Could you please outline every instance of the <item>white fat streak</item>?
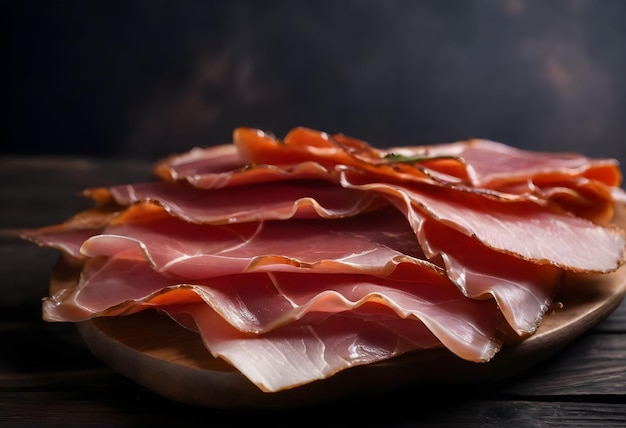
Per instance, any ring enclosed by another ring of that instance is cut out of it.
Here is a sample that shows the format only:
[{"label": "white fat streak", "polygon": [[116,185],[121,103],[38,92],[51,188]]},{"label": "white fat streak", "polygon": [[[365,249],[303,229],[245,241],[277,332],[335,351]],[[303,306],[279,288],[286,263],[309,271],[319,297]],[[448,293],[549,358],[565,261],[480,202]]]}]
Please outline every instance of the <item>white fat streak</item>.
[{"label": "white fat streak", "polygon": [[250,236],[246,236],[241,234],[236,235],[243,240],[239,243],[215,253],[217,255],[227,252],[233,251],[240,248],[244,247],[251,243],[256,237],[260,235],[264,227],[264,222],[259,222],[254,232]]}]

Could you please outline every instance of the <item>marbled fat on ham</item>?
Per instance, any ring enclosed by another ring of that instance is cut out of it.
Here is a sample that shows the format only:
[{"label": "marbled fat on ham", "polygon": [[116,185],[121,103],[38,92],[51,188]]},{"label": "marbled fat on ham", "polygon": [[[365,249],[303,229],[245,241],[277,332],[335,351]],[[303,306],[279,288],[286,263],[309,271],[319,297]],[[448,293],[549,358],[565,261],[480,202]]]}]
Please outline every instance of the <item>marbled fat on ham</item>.
[{"label": "marbled fat on ham", "polygon": [[22,232],[22,237],[43,246],[52,247],[84,264],[76,284],[57,291],[43,301],[44,320],[77,322],[103,316],[123,316],[154,309],[199,334],[209,353],[230,363],[264,392],[280,391],[313,382],[358,365],[371,364],[427,348],[444,347],[465,360],[486,364],[505,343],[531,336],[540,325],[558,291],[564,292],[560,279],[565,272],[608,273],[620,267],[625,259],[626,231],[611,222],[617,205],[626,203],[618,163],[612,159],[591,159],[580,155],[524,151],[483,139],[436,145],[376,149],[364,141],[343,135],[296,127],[281,140],[257,129],[239,128],[233,132],[233,143],[192,150],[165,158],[155,165],[156,181],[84,190],[96,206],[59,224]]}]

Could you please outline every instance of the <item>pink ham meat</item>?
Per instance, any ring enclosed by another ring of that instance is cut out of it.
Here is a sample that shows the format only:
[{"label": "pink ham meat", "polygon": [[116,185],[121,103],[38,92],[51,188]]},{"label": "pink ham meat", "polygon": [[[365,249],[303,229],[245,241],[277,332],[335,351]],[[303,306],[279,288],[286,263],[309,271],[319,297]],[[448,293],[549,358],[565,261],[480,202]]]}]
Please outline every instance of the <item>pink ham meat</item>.
[{"label": "pink ham meat", "polygon": [[[23,236],[43,246],[55,248],[76,258],[105,256],[148,261],[151,266],[160,273],[189,279],[202,278],[259,270],[299,270],[345,273],[349,272],[385,276],[392,275],[398,270],[397,275],[405,275],[410,268],[397,269],[399,265],[410,264],[416,265],[417,270],[428,269],[439,275],[444,272],[440,268],[425,260],[414,234],[403,216],[396,210],[388,208],[375,211],[350,219],[337,219],[333,221],[301,220],[206,224],[190,223],[171,215],[158,205],[147,203],[138,203],[110,218],[109,224],[86,227],[71,221],[58,225],[25,232]],[[372,228],[375,223],[386,223],[386,229]],[[298,243],[286,245],[294,235],[298,235]]]},{"label": "pink ham meat", "polygon": [[195,148],[186,153],[168,157],[157,163],[154,169],[156,176],[167,181],[185,181],[198,188],[207,189],[214,189],[275,181],[282,181],[296,179],[328,179],[333,173],[316,162],[304,162],[292,165],[259,164],[255,165],[247,164],[240,156],[237,147],[232,145],[222,145],[205,148]]},{"label": "pink ham meat", "polygon": [[235,328],[243,332],[258,334],[268,332],[302,317],[312,311],[329,313],[350,311],[367,303],[376,303],[389,309],[401,318],[420,318],[439,339],[468,360],[485,361],[497,351],[503,338],[499,331],[501,316],[492,299],[467,299],[443,276],[431,276],[409,280],[398,280],[358,274],[306,274],[290,272],[260,272],[186,281],[159,275],[144,262],[112,258],[98,258],[87,261],[81,279],[74,287],[44,300],[44,319],[51,321],[65,320],[82,321],[96,316],[129,314],[150,308],[157,308],[182,303],[204,302]]},{"label": "pink ham meat", "polygon": [[503,343],[534,334],[560,288],[563,272],[606,273],[616,270],[626,259],[626,231],[611,223],[616,203],[626,202],[615,160],[594,160],[579,155],[526,152],[481,139],[442,145],[377,150],[361,140],[298,127],[281,140],[252,128],[238,128],[233,135],[233,143],[170,156],[154,166],[159,181],[85,190],[97,206],[59,225],[23,232],[22,237],[80,259],[85,263],[78,282],[43,299],[44,320],[79,322],[97,316],[121,316],[152,308],[170,316],[183,326],[198,332],[210,354],[230,362],[263,391],[280,391],[322,379],[353,366],[378,362],[408,352],[440,346],[469,361],[486,362],[498,352]]},{"label": "pink ham meat", "polygon": [[[144,221],[146,215],[141,216],[141,224],[120,221],[85,242],[81,250],[83,255],[145,259],[159,272],[188,279],[192,279],[254,271],[296,271],[304,269],[311,272],[334,273],[348,272],[400,278],[424,278],[437,271],[436,266],[425,261],[413,231],[400,213],[387,209],[350,219],[327,221],[287,221],[252,224],[248,223],[222,226],[203,226],[186,223],[158,212],[152,221]],[[520,334],[533,333],[554,294],[560,270],[548,265],[538,265],[505,255],[476,244],[471,238],[431,221],[424,229],[431,259],[438,253],[444,253],[446,273],[465,295],[472,298],[483,298],[489,294],[496,299],[512,328]],[[299,241],[290,246],[284,244],[296,235]],[[384,233],[370,224],[385,224]],[[476,248],[468,254],[467,248]]]},{"label": "pink ham meat", "polygon": [[[152,202],[160,205],[170,213],[188,222],[218,224],[296,218],[333,218],[353,216],[375,208],[382,204],[377,194],[350,190],[338,193],[337,187],[328,182],[312,180],[295,182],[270,182],[216,189],[199,189],[192,186],[178,183],[160,182],[143,183],[112,187],[108,191],[114,200],[121,205],[128,205],[139,202]],[[87,194],[106,191],[101,189],[87,191]]]},{"label": "pink ham meat", "polygon": [[475,188],[493,189],[505,193],[520,195],[533,195],[542,200],[556,200],[567,209],[600,223],[608,223],[613,216],[614,203],[626,204],[626,194],[620,187],[622,176],[615,159],[592,159],[576,153],[545,153],[517,149],[497,142],[480,139],[473,139],[456,143],[417,147],[402,147],[388,151],[408,158],[430,156],[453,156],[463,160],[471,186]]},{"label": "pink ham meat", "polygon": [[[136,205],[100,233],[90,237],[83,242],[81,234],[73,247],[79,246],[81,255],[92,257],[105,256],[147,261],[157,272],[178,278],[195,279],[258,271],[300,271],[324,273],[356,273],[380,276],[404,276],[425,277],[442,274],[443,270],[424,259],[414,234],[403,216],[396,210],[383,210],[359,216],[353,219],[321,220],[291,220],[208,225],[189,223],[172,216],[155,205]],[[386,226],[384,233],[370,225],[384,222]]]},{"label": "pink ham meat", "polygon": [[75,258],[81,258],[80,247],[87,239],[103,231],[106,226],[112,221],[116,214],[109,209],[101,207],[84,211],[75,215],[63,223],[34,229],[28,229],[20,232],[20,237],[33,242],[40,246],[54,248]]},{"label": "pink ham meat", "polygon": [[604,224],[612,220],[614,203],[626,204],[626,194],[619,186],[622,176],[615,159],[593,159],[574,153],[545,153],[522,150],[487,140],[475,139],[440,145],[390,148],[386,150],[377,150],[358,140],[339,134],[331,136],[325,133],[297,127],[281,141],[259,130],[240,128],[234,134],[234,144],[205,148],[196,148],[187,153],[169,157],[158,163],[154,171],[163,179],[187,181],[198,188],[215,188],[278,180],[321,178],[335,182],[337,170],[348,167],[367,171],[375,180],[392,181],[420,181],[495,191],[503,198],[520,197],[556,201],[576,214]]},{"label": "pink ham meat", "polygon": [[243,170],[246,169],[246,165],[241,159],[236,147],[231,144],[222,144],[203,149],[198,147],[192,149],[186,153],[169,156],[157,162],[153,168],[156,176],[168,181],[188,180],[194,183],[199,177],[214,178],[211,183],[210,188],[218,188],[223,187],[228,184],[228,178],[233,175],[233,171]]},{"label": "pink ham meat", "polygon": [[620,227],[596,225],[588,220],[544,207],[529,200],[502,201],[475,192],[414,183],[410,186],[380,182],[371,182],[370,177],[349,170],[341,172],[343,192],[328,182],[269,183],[223,189],[198,189],[173,183],[150,183],[115,187],[110,191],[118,203],[125,205],[141,201],[151,201],[159,204],[173,214],[187,221],[197,223],[226,223],[291,218],[295,216],[305,218],[323,217],[327,218],[352,216],[376,207],[382,194],[392,199],[391,203],[404,205],[401,209],[408,217],[418,235],[421,219],[425,214],[474,238],[493,249],[541,264],[552,264],[570,271],[603,273],[616,270],[625,259],[626,233]]},{"label": "pink ham meat", "polygon": [[[398,278],[423,278],[441,273],[441,269],[425,260],[413,231],[399,211],[386,209],[349,219],[326,221],[305,220],[208,226],[188,223],[169,215],[159,207],[149,204],[140,204],[129,209],[104,230],[91,232],[63,230],[30,237],[45,245],[60,248],[57,242],[61,242],[68,253],[76,257],[83,256],[96,257],[105,256],[147,261],[157,271],[172,277],[196,279],[254,271],[305,271],[328,273],[357,273]],[[490,295],[495,298],[512,328],[520,335],[531,334],[539,323],[553,296],[560,270],[515,259],[476,244],[473,240],[453,230],[431,222],[429,240],[431,247],[437,243],[446,249],[444,266],[450,278],[467,297],[480,298]],[[296,234],[300,237],[293,245],[285,245]],[[371,224],[384,224],[385,228],[370,228]],[[68,237],[74,232],[74,242]],[[430,248],[431,258],[436,251]],[[468,253],[467,248],[476,248]],[[516,273],[512,280],[511,271]]]},{"label": "pink ham meat", "polygon": [[581,177],[598,180],[608,186],[619,186],[622,178],[616,159],[592,159],[576,153],[553,153],[522,150],[500,143],[483,139],[472,139],[453,143],[424,146],[390,148],[384,151],[388,154],[393,154],[404,158],[453,157],[461,159],[466,167],[466,173],[471,185],[478,188],[495,188],[530,179],[537,179],[541,181],[558,180],[568,177]]},{"label": "pink ham meat", "polygon": [[422,237],[421,228],[425,219],[430,218],[469,236],[492,249],[539,264],[548,264],[575,272],[609,273],[615,270],[625,261],[626,235],[624,229],[614,226],[599,226],[588,220],[542,206],[527,200],[515,201],[502,201],[472,192],[460,191],[456,189],[428,186],[405,186],[397,184],[371,182],[367,176],[345,173],[341,180],[342,186],[367,192],[377,192],[388,197],[407,216],[427,254],[428,242]]},{"label": "pink ham meat", "polygon": [[331,376],[347,368],[383,361],[413,351],[441,346],[440,342],[422,322],[409,318],[399,318],[383,306],[372,304],[367,304],[349,312],[331,313],[310,313],[302,319],[263,335],[250,335],[239,332],[213,311],[201,304],[187,304],[164,308],[163,311],[182,324],[199,332],[205,345],[215,357],[223,358],[241,371],[264,392],[271,392],[289,389]]},{"label": "pink ham meat", "polygon": [[[195,148],[188,152],[167,157],[155,165],[155,174],[160,178],[167,181],[185,181],[199,188],[218,188],[270,181],[301,179],[323,179],[334,181],[337,168],[347,166],[364,168],[375,174],[381,174],[387,178],[392,178],[399,173],[384,161],[385,152],[373,148],[362,141],[340,135],[331,136],[325,133],[305,128],[295,128],[281,141],[271,135],[259,130],[247,128],[240,128],[234,131],[233,145],[224,145],[205,148]],[[422,166],[407,166],[414,179],[431,180],[430,174],[425,174]],[[455,173],[460,170],[461,161],[455,160]],[[437,172],[458,183],[460,179]]]},{"label": "pink ham meat", "polygon": [[[78,286],[45,300],[44,315],[47,321],[65,320],[80,321],[96,316],[126,315],[153,307],[168,311],[171,305],[199,303],[215,312],[225,326],[199,326],[211,352],[219,357],[225,343],[215,343],[216,333],[227,334],[226,340],[240,340],[261,335],[260,340],[271,348],[271,336],[290,330],[300,322],[300,328],[316,328],[305,320],[312,318],[317,319],[340,313],[346,318],[359,317],[364,308],[375,309],[371,317],[361,321],[356,325],[375,325],[380,328],[388,324],[401,326],[403,319],[417,331],[404,337],[393,330],[371,336],[380,338],[384,343],[372,343],[370,350],[394,342],[403,345],[392,349],[395,353],[373,353],[366,362],[380,361],[401,352],[443,345],[462,358],[479,362],[487,361],[500,349],[503,336],[498,330],[501,315],[493,301],[467,299],[443,275],[425,280],[401,281],[364,275],[332,274],[309,274],[278,272],[235,275],[185,282],[160,275],[144,263],[131,260],[98,258],[88,261]],[[333,373],[360,363],[359,359],[346,361],[334,354],[331,349],[323,362]],[[281,367],[281,388],[292,387],[291,380],[300,367]],[[280,351],[281,359],[292,360],[299,357],[294,344],[309,338],[291,338],[291,346]],[[228,361],[239,362],[246,349],[228,349]],[[411,340],[411,345],[404,340],[417,335],[429,338],[427,343]],[[249,363],[244,361],[234,366],[247,376]],[[368,337],[373,332],[355,330],[350,335]],[[328,340],[322,335],[316,339],[324,344]],[[278,350],[268,348],[269,356]]]},{"label": "pink ham meat", "polygon": [[431,219],[422,222],[420,230],[420,242],[427,246],[426,250],[432,261],[441,258],[449,279],[456,284],[463,294],[472,299],[478,299],[490,296],[494,298],[508,323],[519,336],[531,335],[538,327],[544,315],[553,301],[563,271],[555,266],[537,264],[493,250],[486,246],[477,245],[473,238]]}]

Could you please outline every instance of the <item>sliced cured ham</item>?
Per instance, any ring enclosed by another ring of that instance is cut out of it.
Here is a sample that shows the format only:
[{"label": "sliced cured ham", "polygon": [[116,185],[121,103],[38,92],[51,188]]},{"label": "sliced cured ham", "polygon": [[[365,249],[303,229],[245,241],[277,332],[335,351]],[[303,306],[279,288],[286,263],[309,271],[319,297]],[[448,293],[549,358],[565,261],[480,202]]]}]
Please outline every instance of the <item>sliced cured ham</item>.
[{"label": "sliced cured ham", "polygon": [[278,272],[234,275],[184,282],[160,275],[143,262],[121,259],[109,259],[100,258],[88,261],[79,282],[75,288],[61,291],[44,301],[44,318],[49,321],[82,321],[95,316],[127,315],[152,307],[167,309],[169,305],[184,303],[203,302],[208,305],[233,327],[242,332],[252,334],[269,332],[313,313],[349,312],[366,304],[375,303],[392,311],[397,317],[420,320],[447,348],[461,357],[473,361],[486,361],[496,353],[504,338],[504,333],[499,330],[501,314],[492,300],[475,300],[465,298],[454,285],[443,276],[401,281],[364,275],[330,274],[309,274]]},{"label": "sliced cured ham", "polygon": [[389,148],[384,151],[394,154],[395,159],[423,159],[447,156],[461,159],[466,167],[465,171],[472,187],[495,188],[515,182],[523,181],[529,178],[542,182],[559,181],[567,177],[583,177],[600,181],[608,186],[620,186],[622,178],[618,162],[614,159],[592,159],[576,153],[556,153],[522,150],[501,143],[483,139],[472,139],[453,143],[424,146]]},{"label": "sliced cured ham", "polygon": [[[424,218],[431,218],[478,240],[489,248],[540,264],[550,264],[569,271],[606,273],[616,270],[624,261],[626,254],[626,234],[623,229],[612,226],[601,226],[584,219],[546,208],[531,201],[499,201],[474,193],[445,188],[428,186],[406,186],[390,183],[370,182],[367,177],[354,174],[344,174],[341,182],[344,187],[369,192],[373,191],[385,195],[404,212],[419,236]],[[422,240],[422,248],[428,247],[428,243]]]},{"label": "sliced cured ham", "polygon": [[[416,277],[426,278],[442,273],[435,265],[426,261],[414,233],[403,216],[394,210],[382,210],[352,219],[329,222],[301,221],[254,223],[209,226],[187,223],[170,215],[157,205],[141,204],[130,208],[103,230],[63,230],[54,234],[46,229],[37,239],[43,244],[64,250],[73,256],[114,257],[146,261],[157,271],[172,277],[197,279],[255,271],[291,271],[306,270],[319,273],[358,273],[399,278]],[[537,327],[554,294],[560,270],[550,266],[536,265],[489,249],[455,230],[431,221],[422,228],[429,255],[433,260],[437,254],[444,255],[446,273],[465,295],[472,298],[494,297],[512,328],[520,334],[529,334]],[[370,225],[385,223],[384,233]],[[298,234],[299,240],[288,245],[292,236]]]},{"label": "sliced cured ham", "polygon": [[101,232],[112,220],[117,214],[108,207],[100,207],[93,209],[87,210],[77,214],[61,224],[52,225],[34,229],[29,229],[20,231],[21,238],[31,241],[43,247],[47,247],[54,248],[73,257],[78,258],[82,257],[80,251],[80,247],[85,240]]},{"label": "sliced cured ham", "polygon": [[215,179],[210,187],[215,188],[223,187],[228,177],[221,174],[233,175],[230,172],[241,170],[246,168],[246,164],[242,161],[236,147],[231,144],[223,144],[205,148],[201,148],[197,147],[185,153],[169,156],[159,161],[155,164],[153,169],[156,176],[162,179],[170,181],[187,180],[193,181],[196,177],[205,176],[209,176]]},{"label": "sliced cured ham", "polygon": [[160,205],[170,213],[189,222],[218,224],[296,218],[336,218],[353,216],[372,209],[382,204],[378,195],[355,190],[337,191],[337,187],[326,181],[299,181],[294,183],[290,182],[276,182],[253,184],[249,186],[217,189],[199,189],[192,186],[178,183],[160,182],[132,184],[104,189],[89,190],[88,194],[98,194],[97,198],[103,198],[102,192],[109,192],[112,198],[120,205],[128,205],[140,202],[152,202]]},{"label": "sliced cured ham", "polygon": [[488,362],[505,343],[531,336],[543,321],[557,291],[567,292],[560,280],[565,272],[603,274],[616,270],[626,259],[626,230],[611,224],[616,205],[626,203],[617,162],[611,159],[591,159],[580,155],[524,151],[486,140],[469,140],[449,144],[378,149],[352,137],[296,127],[282,139],[254,128],[236,128],[232,144],[195,149],[165,158],[155,165],[156,181],[84,190],[96,206],[61,224],[23,232],[21,236],[40,245],[55,248],[82,263],[80,279],[43,300],[44,320],[77,322],[105,316],[123,316],[153,308],[198,333],[210,354],[229,362],[263,391],[280,391],[322,379],[353,366],[383,361],[408,352],[441,346],[467,361]]},{"label": "sliced cured ham", "polygon": [[537,264],[476,244],[475,239],[432,219],[425,219],[421,225],[420,232],[420,240],[423,244],[430,259],[441,258],[448,276],[468,298],[478,299],[490,296],[494,298],[508,323],[519,336],[531,335],[538,327],[544,315],[549,308],[558,289],[559,280],[563,273],[561,269],[548,264]]},{"label": "sliced cured ham", "polygon": [[187,153],[169,157],[158,163],[155,169],[158,176],[167,180],[185,180],[199,188],[214,188],[249,184],[255,182],[301,179],[322,179],[336,181],[337,169],[352,168],[370,175],[376,180],[428,182],[487,190],[498,193],[501,198],[521,197],[555,201],[575,214],[600,223],[607,223],[612,217],[614,203],[626,204],[626,193],[619,188],[622,178],[618,163],[613,159],[593,159],[574,153],[547,153],[522,150],[487,140],[476,139],[429,146],[399,147],[383,150],[373,148],[365,142],[340,134],[331,135],[306,128],[295,128],[282,140],[256,129],[240,128],[234,132],[234,144],[192,150]]},{"label": "sliced cured ham", "polygon": [[[426,278],[444,274],[442,270],[424,259],[414,235],[405,218],[395,211],[386,210],[361,216],[357,219],[328,221],[306,220],[274,221],[220,225],[205,225],[185,222],[169,214],[157,206],[147,204],[135,206],[100,233],[78,244],[81,254],[90,257],[104,256],[146,261],[158,272],[174,277],[195,279],[258,271],[304,271],[314,273],[355,273],[383,276]],[[385,234],[371,227],[371,223],[386,222]],[[407,265],[397,270],[399,264]]]},{"label": "sliced cured ham", "polygon": [[213,311],[199,303],[164,308],[164,312],[182,324],[189,324],[200,333],[205,345],[212,355],[227,360],[263,391],[274,392],[289,389],[331,376],[348,368],[383,361],[406,353],[440,346],[440,342],[422,322],[409,318],[400,318],[379,305],[371,304],[365,305],[354,311],[337,313],[309,313],[305,318],[263,335],[246,335],[234,329]]},{"label": "sliced cured ham", "polygon": [[[74,288],[63,290],[44,301],[44,316],[48,321],[63,320],[80,321],[97,316],[110,316],[128,314],[155,307],[159,308],[174,304],[204,301],[229,323],[242,332],[255,333],[267,332],[312,312],[347,312],[370,302],[385,306],[402,318],[413,317],[422,318],[443,341],[453,345],[454,349],[469,359],[484,359],[490,349],[501,340],[498,322],[500,316],[491,300],[475,300],[464,298],[457,288],[443,277],[433,281],[418,278],[412,281],[405,281],[350,274],[306,274],[281,272],[240,274],[186,282],[158,274],[145,263],[128,260],[99,258],[88,261],[78,284]],[[484,338],[484,349],[479,354],[462,350],[473,343],[476,333]]]},{"label": "sliced cured ham", "polygon": [[330,179],[334,173],[316,162],[310,161],[289,165],[263,164],[247,164],[240,156],[236,146],[232,145],[222,145],[206,148],[194,148],[190,152],[166,158],[159,162],[154,168],[155,176],[167,181],[185,181],[198,188],[207,189],[214,189],[267,182],[300,179]]},{"label": "sliced cured ham", "polygon": [[292,129],[282,141],[260,130],[242,127],[235,130],[233,134],[233,144],[237,147],[243,161],[250,164],[275,164],[284,166],[307,162],[314,162],[322,166],[325,170],[332,171],[346,167],[364,171],[377,179],[390,180],[442,181],[452,183],[463,183],[466,177],[465,169],[460,159],[446,156],[425,160],[427,164],[438,163],[439,170],[426,168],[422,162],[400,163],[390,162],[386,157],[389,153],[371,146],[363,141],[340,134],[333,135],[302,127]]},{"label": "sliced cured ham", "polygon": [[[336,220],[331,222],[310,220],[222,225],[201,225],[185,222],[170,215],[157,205],[145,203],[131,207],[102,230],[75,230],[47,231],[34,238],[43,244],[63,250],[74,257],[114,257],[148,262],[156,271],[171,277],[191,280],[258,271],[305,271],[315,273],[358,273],[406,280],[418,278],[435,282],[444,270],[426,261],[412,229],[399,211],[387,209],[350,219]],[[537,326],[553,295],[559,270],[548,266],[539,266],[492,251],[452,229],[430,222],[430,227],[426,227],[431,258],[438,252],[443,254],[448,276],[467,297],[482,299],[488,294],[495,298],[511,327],[521,335],[531,333]],[[370,224],[386,224],[384,232]],[[298,235],[297,243],[290,240],[293,235]],[[511,272],[516,272],[515,278],[511,280]]]},{"label": "sliced cured ham", "polygon": [[537,180],[527,180],[500,186],[499,191],[511,194],[533,196],[541,201],[548,201],[555,204],[578,217],[585,218],[598,224],[606,225],[612,221],[615,215],[615,204],[626,204],[626,195],[620,188],[611,188],[600,182],[582,177],[570,177],[559,181],[552,181],[548,183],[537,183]]},{"label": "sliced cured ham", "polygon": [[[391,179],[401,177],[405,179],[412,174],[418,179],[448,177],[448,184],[464,182],[475,188],[493,188],[530,179],[546,183],[572,177],[581,177],[599,182],[609,187],[615,187],[621,184],[622,177],[618,162],[614,159],[592,159],[576,153],[549,153],[517,149],[498,142],[481,139],[474,139],[447,144],[409,147],[399,147],[382,150],[369,146],[366,142],[339,134],[333,135],[305,128],[296,128],[287,134],[282,141],[258,129],[240,128],[235,130],[233,140],[243,161],[249,164],[268,164],[291,165],[307,161],[318,162],[330,170],[339,165],[355,167],[374,175],[379,174]],[[388,174],[391,169],[395,170],[395,174]]]}]

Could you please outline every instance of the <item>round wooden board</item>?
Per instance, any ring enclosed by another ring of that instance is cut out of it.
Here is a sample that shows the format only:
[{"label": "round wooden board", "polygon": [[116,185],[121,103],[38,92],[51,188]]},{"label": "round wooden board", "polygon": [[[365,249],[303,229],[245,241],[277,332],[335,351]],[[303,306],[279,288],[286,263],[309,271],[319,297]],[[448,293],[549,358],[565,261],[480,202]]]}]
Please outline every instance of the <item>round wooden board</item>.
[{"label": "round wooden board", "polygon": [[[489,363],[474,363],[462,360],[443,348],[416,352],[376,364],[351,368],[327,379],[289,390],[273,393],[264,393],[228,364],[211,356],[202,343],[198,335],[183,328],[167,317],[150,310],[124,317],[103,317],[77,323],[79,333],[92,353],[117,371],[160,395],[178,402],[198,406],[221,408],[280,408],[315,405],[358,394],[379,394],[407,385],[431,383],[452,384],[503,380],[531,367],[552,355],[614,311],[626,294],[626,266],[609,275],[572,275],[567,277],[560,296],[556,300],[564,306],[548,314],[534,335],[518,343],[505,346]],[[76,280],[76,268],[65,264],[56,271],[51,284],[53,289]]]}]

